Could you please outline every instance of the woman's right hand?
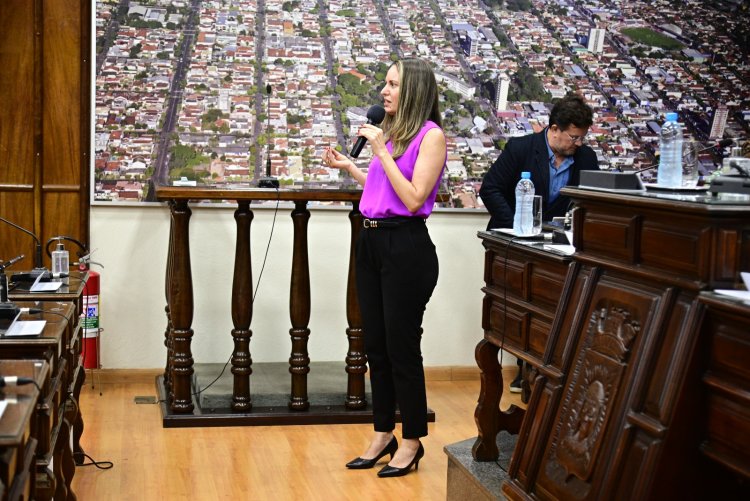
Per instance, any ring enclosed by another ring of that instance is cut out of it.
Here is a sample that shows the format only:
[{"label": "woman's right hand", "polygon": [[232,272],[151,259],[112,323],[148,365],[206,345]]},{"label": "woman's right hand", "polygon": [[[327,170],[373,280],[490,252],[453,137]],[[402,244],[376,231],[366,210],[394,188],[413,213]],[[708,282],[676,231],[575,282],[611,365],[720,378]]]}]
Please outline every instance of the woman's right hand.
[{"label": "woman's right hand", "polygon": [[351,167],[355,167],[354,163],[348,158],[344,155],[335,149],[330,147],[327,147],[323,154],[322,158],[324,165],[331,167],[349,171]]}]

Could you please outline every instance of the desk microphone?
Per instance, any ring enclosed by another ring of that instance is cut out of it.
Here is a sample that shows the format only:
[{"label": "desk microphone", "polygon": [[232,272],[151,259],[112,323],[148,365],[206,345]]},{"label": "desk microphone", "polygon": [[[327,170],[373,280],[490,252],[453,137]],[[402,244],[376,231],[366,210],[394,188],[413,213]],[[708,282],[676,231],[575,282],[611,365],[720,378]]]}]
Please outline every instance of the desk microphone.
[{"label": "desk microphone", "polygon": [[6,262],[2,263],[0,263],[0,269],[3,270],[9,267],[19,261],[25,257],[25,254],[21,254],[17,256]]},{"label": "desk microphone", "polygon": [[[373,105],[368,110],[366,115],[367,119],[366,124],[379,125],[385,117],[385,109],[379,105]],[[357,158],[361,152],[367,140],[364,136],[359,136],[352,149],[350,154],[352,158]]]},{"label": "desk microphone", "polygon": [[32,384],[34,381],[33,379],[25,377],[9,376],[0,376],[0,387],[13,386],[19,386],[28,384]]},{"label": "desk microphone", "polygon": [[35,234],[28,230],[4,218],[0,217],[0,221],[4,222],[15,228],[20,230],[29,235],[34,239],[35,243],[34,268],[38,269],[43,269],[42,258],[42,248],[41,243],[39,239]]},{"label": "desk microphone", "polygon": [[265,176],[260,179],[259,178],[258,187],[263,188],[274,188],[278,189],[280,184],[278,179],[277,179],[271,175],[271,147],[270,140],[271,142],[270,127],[270,98],[273,90],[271,85],[267,83],[266,88],[267,105],[266,116],[266,133],[267,137],[266,150],[266,159]]},{"label": "desk microphone", "polygon": [[[39,277],[39,273],[20,272],[12,274],[12,280],[15,282],[21,282],[34,281]],[[42,274],[41,281],[43,281],[51,279],[66,278],[70,276],[69,273],[61,272],[52,272],[44,271]]]},{"label": "desk microphone", "polygon": [[[8,302],[8,281],[5,269],[24,258],[26,256],[22,254],[6,262],[0,263],[0,307],[1,307],[7,304],[13,304]],[[0,317],[1,319],[6,317]]]}]

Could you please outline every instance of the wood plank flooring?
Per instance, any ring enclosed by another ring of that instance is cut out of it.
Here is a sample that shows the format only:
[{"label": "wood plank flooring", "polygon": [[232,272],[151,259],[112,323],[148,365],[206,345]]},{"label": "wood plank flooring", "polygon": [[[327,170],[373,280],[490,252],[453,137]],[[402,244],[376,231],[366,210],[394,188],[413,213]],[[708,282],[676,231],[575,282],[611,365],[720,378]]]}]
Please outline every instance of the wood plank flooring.
[{"label": "wood plank flooring", "polygon": [[[447,381],[427,381],[428,405],[436,411],[437,422],[429,424],[429,436],[422,439],[426,452],[418,471],[400,478],[380,479],[375,475],[385,461],[370,470],[348,471],[343,465],[364,451],[372,431],[372,424],[163,429],[158,405],[134,403],[134,396],[156,395],[154,383],[99,384],[93,389],[89,377],[80,398],[85,425],[81,443],[85,452],[97,461],[113,461],[114,468],[100,471],[93,466],[77,467],[72,486],[79,500],[274,500],[445,500],[447,459],[443,446],[477,436],[473,415],[479,391],[479,380]],[[506,408],[511,403],[520,404],[520,396],[506,392],[501,407]],[[510,368],[506,383],[512,379],[514,368]]]}]

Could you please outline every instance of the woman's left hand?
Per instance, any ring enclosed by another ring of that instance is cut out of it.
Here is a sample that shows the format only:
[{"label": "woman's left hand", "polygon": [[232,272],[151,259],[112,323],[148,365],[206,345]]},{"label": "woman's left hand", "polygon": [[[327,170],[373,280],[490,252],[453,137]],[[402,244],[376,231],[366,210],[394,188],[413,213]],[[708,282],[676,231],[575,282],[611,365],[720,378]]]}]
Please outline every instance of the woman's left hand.
[{"label": "woman's left hand", "polygon": [[383,131],[380,128],[370,124],[363,124],[358,131],[358,135],[367,138],[374,156],[380,156],[385,153],[387,153]]}]

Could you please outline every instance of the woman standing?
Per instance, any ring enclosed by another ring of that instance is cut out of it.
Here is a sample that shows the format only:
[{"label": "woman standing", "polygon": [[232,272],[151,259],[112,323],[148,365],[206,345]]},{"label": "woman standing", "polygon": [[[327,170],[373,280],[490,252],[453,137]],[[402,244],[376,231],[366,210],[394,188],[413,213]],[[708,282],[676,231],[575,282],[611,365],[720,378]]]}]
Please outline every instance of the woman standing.
[{"label": "woman standing", "polygon": [[[381,478],[408,474],[413,464],[415,471],[425,452],[419,438],[427,435],[427,406],[421,350],[421,324],[426,305],[437,282],[438,272],[437,256],[425,223],[432,210],[447,157],[446,142],[441,126],[437,85],[433,71],[424,60],[407,59],[394,63],[388,71],[382,92],[386,114],[381,128],[365,123],[357,134],[366,138],[374,154],[366,175],[352,161],[334,149],[327,149],[323,156],[326,165],[348,171],[364,188],[360,204],[364,227],[359,235],[356,251],[357,288],[364,329],[365,351],[369,362],[375,434],[364,454],[345,465],[352,469],[372,468],[382,457],[390,454],[392,460],[377,473]],[[394,435],[396,405],[400,411],[402,422],[402,441],[400,447]]]}]

